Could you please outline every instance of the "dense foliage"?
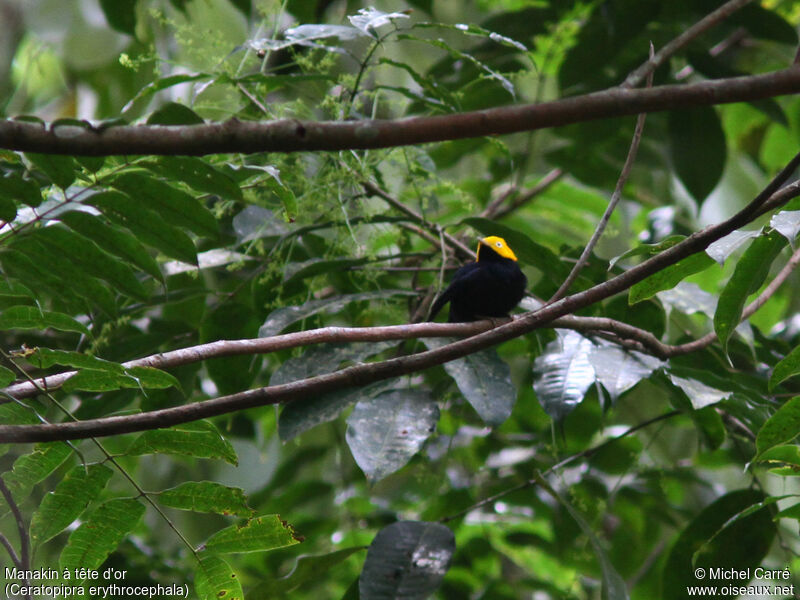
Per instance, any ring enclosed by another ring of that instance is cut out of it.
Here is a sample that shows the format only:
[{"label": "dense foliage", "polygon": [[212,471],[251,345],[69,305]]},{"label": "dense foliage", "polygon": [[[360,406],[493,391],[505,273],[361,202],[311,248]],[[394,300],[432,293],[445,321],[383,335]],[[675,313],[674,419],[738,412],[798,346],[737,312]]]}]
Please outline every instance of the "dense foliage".
[{"label": "dense foliage", "polygon": [[[30,585],[187,586],[189,597],[208,598],[685,598],[688,585],[787,585],[769,597],[792,597],[791,580],[766,577],[755,567],[800,573],[797,493],[800,363],[794,247],[800,226],[800,201],[788,200],[702,251],[654,272],[625,292],[582,306],[573,320],[544,327],[440,366],[275,406],[263,405],[158,429],[154,425],[107,437],[0,445],[0,531],[7,565],[29,571]],[[137,415],[441,348],[453,340],[441,337],[295,344],[278,350],[130,365],[125,362],[216,341],[261,338],[334,326],[365,328],[425,321],[432,300],[483,235],[501,235],[516,253],[530,284],[521,308],[533,311],[558,291],[602,218],[631,147],[636,117],[617,117],[507,135],[374,150],[184,156],[76,156],[0,150],[0,353],[0,425],[34,425]],[[124,123],[186,126],[206,122],[294,119],[345,121],[453,114],[506,105],[547,101],[615,87],[656,51],[722,4],[714,0],[634,1],[413,0],[375,4],[322,0],[35,1],[1,5],[0,98],[1,115],[52,126],[61,135],[114,129]],[[676,245],[697,230],[722,221],[751,201],[796,154],[800,137],[800,98],[777,98],[648,114],[637,153],[608,226],[567,294],[589,289]],[[795,2],[750,3],[695,37],[655,72],[651,85],[680,84],[781,70],[794,62],[800,7]],[[745,580],[699,580],[696,569],[752,569]],[[25,577],[3,572],[0,581],[24,585]],[[70,378],[31,380],[74,370]]]}]

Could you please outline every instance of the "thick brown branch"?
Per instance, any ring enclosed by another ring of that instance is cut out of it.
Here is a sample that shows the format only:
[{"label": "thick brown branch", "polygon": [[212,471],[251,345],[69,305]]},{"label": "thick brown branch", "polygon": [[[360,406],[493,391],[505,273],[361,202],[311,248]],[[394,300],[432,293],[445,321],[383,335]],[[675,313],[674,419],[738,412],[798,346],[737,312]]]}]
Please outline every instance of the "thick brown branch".
[{"label": "thick brown branch", "polygon": [[[355,365],[335,372],[281,385],[259,388],[209,400],[139,414],[108,417],[76,422],[40,425],[0,425],[0,443],[20,443],[98,437],[166,427],[249,408],[290,401],[363,385],[416,372],[454,360],[525,334],[550,324],[557,319],[622,292],[650,275],[691,255],[704,250],[712,243],[751,221],[800,164],[800,152],[758,195],[752,202],[726,221],[696,233],[674,246],[605,282],[529,313],[511,322],[436,349],[375,363]],[[790,196],[783,194],[787,202]]]},{"label": "thick brown branch", "polygon": [[448,115],[390,120],[370,120],[339,122],[317,122],[288,119],[269,122],[242,122],[234,119],[221,123],[187,126],[165,126],[149,125],[110,127],[101,129],[66,126],[44,127],[26,121],[0,120],[0,148],[43,153],[98,156],[128,154],[173,155],[201,155],[232,152],[284,152],[381,148],[527,131],[597,119],[674,109],[754,100],[800,92],[800,68],[794,67],[766,74],[644,89],[613,89],[546,103],[505,107]]},{"label": "thick brown branch", "polygon": [[[489,320],[470,323],[455,323],[449,324],[425,323],[363,328],[329,327],[256,339],[222,340],[152,355],[122,363],[126,368],[143,366],[164,369],[195,363],[209,359],[245,355],[265,354],[281,350],[322,343],[346,343],[414,339],[422,337],[464,337],[485,331],[491,327]],[[36,396],[41,390],[55,390],[71,377],[75,375],[76,371],[67,371],[31,381],[20,382],[2,390],[3,395],[18,399]],[[10,401],[0,398],[0,404]]]}]

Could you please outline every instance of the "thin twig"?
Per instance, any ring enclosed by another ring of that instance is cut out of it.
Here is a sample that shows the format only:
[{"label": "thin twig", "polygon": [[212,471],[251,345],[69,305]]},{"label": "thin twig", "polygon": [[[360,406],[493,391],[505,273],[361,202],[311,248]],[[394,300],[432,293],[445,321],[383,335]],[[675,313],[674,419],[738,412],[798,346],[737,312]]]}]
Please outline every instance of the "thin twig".
[{"label": "thin twig", "polygon": [[620,87],[625,88],[636,88],[652,73],[676,52],[707,31],[753,0],[730,0],[690,27],[685,31],[662,47],[659,51],[640,67],[630,73]]},{"label": "thin twig", "polygon": [[[519,192],[515,186],[510,188],[486,207],[479,216],[490,219],[498,219],[507,215],[516,210],[551,187],[556,182],[563,177],[565,173],[559,168],[553,168],[546,174],[533,186],[529,189],[523,192]],[[513,200],[506,205],[503,204],[508,198],[513,196]]]},{"label": "thin twig", "polygon": [[[419,225],[437,235],[439,234],[439,230],[438,226],[427,221],[421,214],[392,196],[375,184],[369,181],[362,181],[361,184],[365,191],[382,199],[395,209],[410,217],[419,223]],[[474,258],[475,253],[464,245],[452,235],[442,231],[442,234],[448,245],[459,252],[464,256],[470,258]],[[438,246],[438,241],[432,235],[429,241]]]},{"label": "thin twig", "polygon": [[[715,57],[719,56],[731,48],[740,43],[750,35],[746,28],[740,27],[728,37],[709,49],[708,53],[711,57]],[[696,71],[692,65],[688,64],[678,71],[674,76],[675,80],[680,81],[687,78]]]},{"label": "thin twig", "polygon": [[0,533],[0,543],[6,550],[15,566],[21,570],[25,570],[13,546],[6,536]]},{"label": "thin twig", "polygon": [[[747,319],[766,303],[800,263],[800,247],[792,255],[787,263],[770,283],[755,300],[742,310],[741,321]],[[663,358],[687,354],[700,350],[709,346],[718,338],[716,332],[711,332],[693,341],[678,345],[663,345],[661,349]]]},{"label": "thin twig", "polygon": [[[193,546],[173,523],[160,507],[143,489],[117,460],[105,448],[96,438],[92,437],[90,439],[104,456],[107,461],[111,463],[136,490],[140,496],[153,508],[191,552],[196,556],[197,552]],[[45,395],[50,401],[55,406],[73,422],[79,422],[72,412],[56,399],[49,390],[39,387],[36,383],[9,354],[0,349],[0,354],[28,379],[28,383],[37,387],[37,393]],[[27,538],[24,538],[25,543],[21,543],[23,561],[28,553]],[[4,481],[0,477],[0,490],[5,496]]]},{"label": "thin twig", "polygon": [[[167,427],[254,407],[287,402],[394,378],[446,363],[550,325],[554,320],[620,293],[654,273],[706,249],[710,244],[757,218],[761,208],[800,165],[799,152],[747,206],[725,221],[695,233],[680,242],[609,280],[474,336],[434,349],[373,363],[355,365],[333,372],[285,384],[262,387],[212,399],[138,414],[97,418],[79,422],[68,422],[46,425],[0,425],[0,443],[65,440],[118,434]],[[439,324],[427,323],[408,327],[443,327]],[[490,321],[478,322],[477,326],[488,326]]]},{"label": "thin twig", "polygon": [[[646,119],[646,112],[638,115],[633,136],[626,159],[607,207],[589,241],[582,252],[578,260],[553,296],[548,300],[547,305],[563,298],[582,270],[588,262],[590,256],[603,233],[622,195],[622,191],[634,164]],[[652,87],[652,72],[647,77],[647,88]],[[652,59],[654,49],[651,42],[650,47],[650,54]]]},{"label": "thin twig", "polygon": [[[366,342],[412,339],[423,337],[467,337],[487,330],[492,326],[488,320],[471,323],[428,323],[362,328],[329,327],[263,338],[218,341],[152,355],[123,363],[124,367],[144,366],[169,368],[216,358],[244,355],[265,354],[281,350],[323,343]],[[640,345],[636,348],[663,359],[686,354],[707,347],[717,338],[713,332],[694,341],[676,346],[664,343],[649,331],[607,317],[583,317],[568,315],[551,321],[550,326],[584,332],[609,332],[616,336],[615,341],[635,340]],[[38,394],[37,385],[53,391],[78,372],[68,371],[27,382],[17,383],[2,390],[2,394],[20,399]],[[748,318],[769,299],[788,277],[800,261],[800,247],[773,280],[752,303],[742,311],[742,320]],[[783,191],[794,189],[796,196],[800,191],[800,184],[781,188],[780,194],[785,202],[791,198]],[[9,402],[0,398],[0,404]]]},{"label": "thin twig", "polygon": [[[547,468],[541,475],[546,475],[559,469],[576,460],[590,456],[611,444],[620,440],[650,425],[679,415],[681,411],[673,410],[650,419],[631,427],[619,435],[608,439],[592,447],[572,455]],[[535,478],[528,480],[485,498],[456,513],[439,519],[440,523],[446,523],[461,517],[475,510],[497,501],[510,494],[532,486],[538,482]]]},{"label": "thin twig", "polygon": [[[420,337],[464,337],[483,332],[491,327],[491,321],[480,321],[471,323],[431,323],[409,324],[375,327],[329,327],[261,338],[217,341],[151,355],[122,363],[125,368],[144,366],[164,369],[195,363],[209,359],[236,356],[262,354],[320,343],[346,343],[412,339]],[[78,371],[66,371],[30,381],[16,383],[0,391],[5,396],[21,399],[37,395],[39,387],[54,391]],[[6,398],[0,398],[0,404],[10,401]]]},{"label": "thin twig", "polygon": [[[18,561],[22,570],[30,570],[31,566],[30,559],[30,542],[26,525],[18,506],[4,480],[0,476],[0,492],[3,496],[13,515],[17,526],[20,544],[20,553]],[[13,558],[14,554],[9,550]]]}]

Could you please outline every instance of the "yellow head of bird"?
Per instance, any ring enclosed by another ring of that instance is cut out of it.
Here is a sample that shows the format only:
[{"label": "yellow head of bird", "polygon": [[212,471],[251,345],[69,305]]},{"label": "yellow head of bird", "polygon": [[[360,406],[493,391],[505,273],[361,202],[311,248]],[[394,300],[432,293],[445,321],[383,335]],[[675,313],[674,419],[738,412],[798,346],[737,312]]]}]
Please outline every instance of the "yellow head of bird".
[{"label": "yellow head of bird", "polygon": [[492,249],[496,253],[502,257],[517,261],[517,257],[507,244],[503,238],[496,236],[489,236],[479,240],[477,252],[477,260],[480,260],[480,254],[481,246],[486,246]]}]

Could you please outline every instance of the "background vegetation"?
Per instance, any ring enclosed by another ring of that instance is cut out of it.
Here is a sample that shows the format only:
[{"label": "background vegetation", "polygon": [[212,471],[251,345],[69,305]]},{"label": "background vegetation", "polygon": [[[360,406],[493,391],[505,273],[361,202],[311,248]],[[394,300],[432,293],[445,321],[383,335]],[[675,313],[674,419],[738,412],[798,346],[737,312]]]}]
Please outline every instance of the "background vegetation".
[{"label": "background vegetation", "polygon": [[[226,344],[125,365],[129,361],[222,340],[261,339],[333,326],[366,328],[425,321],[427,308],[454,268],[469,259],[478,235],[502,235],[516,252],[530,283],[526,312],[553,296],[574,267],[614,194],[620,202],[569,293],[591,289],[730,216],[757,196],[798,151],[800,99],[775,93],[753,101],[648,114],[629,174],[619,181],[634,138],[635,116],[612,117],[508,135],[366,150],[216,153],[203,156],[138,155],[88,156],[23,152],[5,136],[0,156],[0,316],[3,399],[0,416],[3,566],[126,570],[124,585],[186,585],[197,598],[575,598],[685,598],[687,585],[737,583],[697,580],[695,567],[800,569],[797,432],[800,422],[797,290],[795,238],[800,226],[797,182],[773,195],[744,228],[619,292],[582,304],[556,326],[549,322],[456,361],[324,394],[300,384],[296,399],[276,408],[267,397],[163,430],[157,422],[114,431],[102,420],[95,439],[42,425],[117,416],[123,424],[142,414],[312,377],[352,366],[361,374],[388,360],[400,360],[490,328],[490,323],[383,331],[366,340],[351,329],[292,339],[279,349]],[[0,2],[0,109],[4,117],[51,127],[56,138],[113,132],[125,123],[164,125],[279,120],[342,121],[440,115],[557,99],[616,87],[649,57],[722,4],[713,0],[642,1],[426,0],[366,3],[325,0],[52,1]],[[781,70],[795,62],[800,3],[776,0],[746,3],[666,56],[649,85],[684,84]]]}]

